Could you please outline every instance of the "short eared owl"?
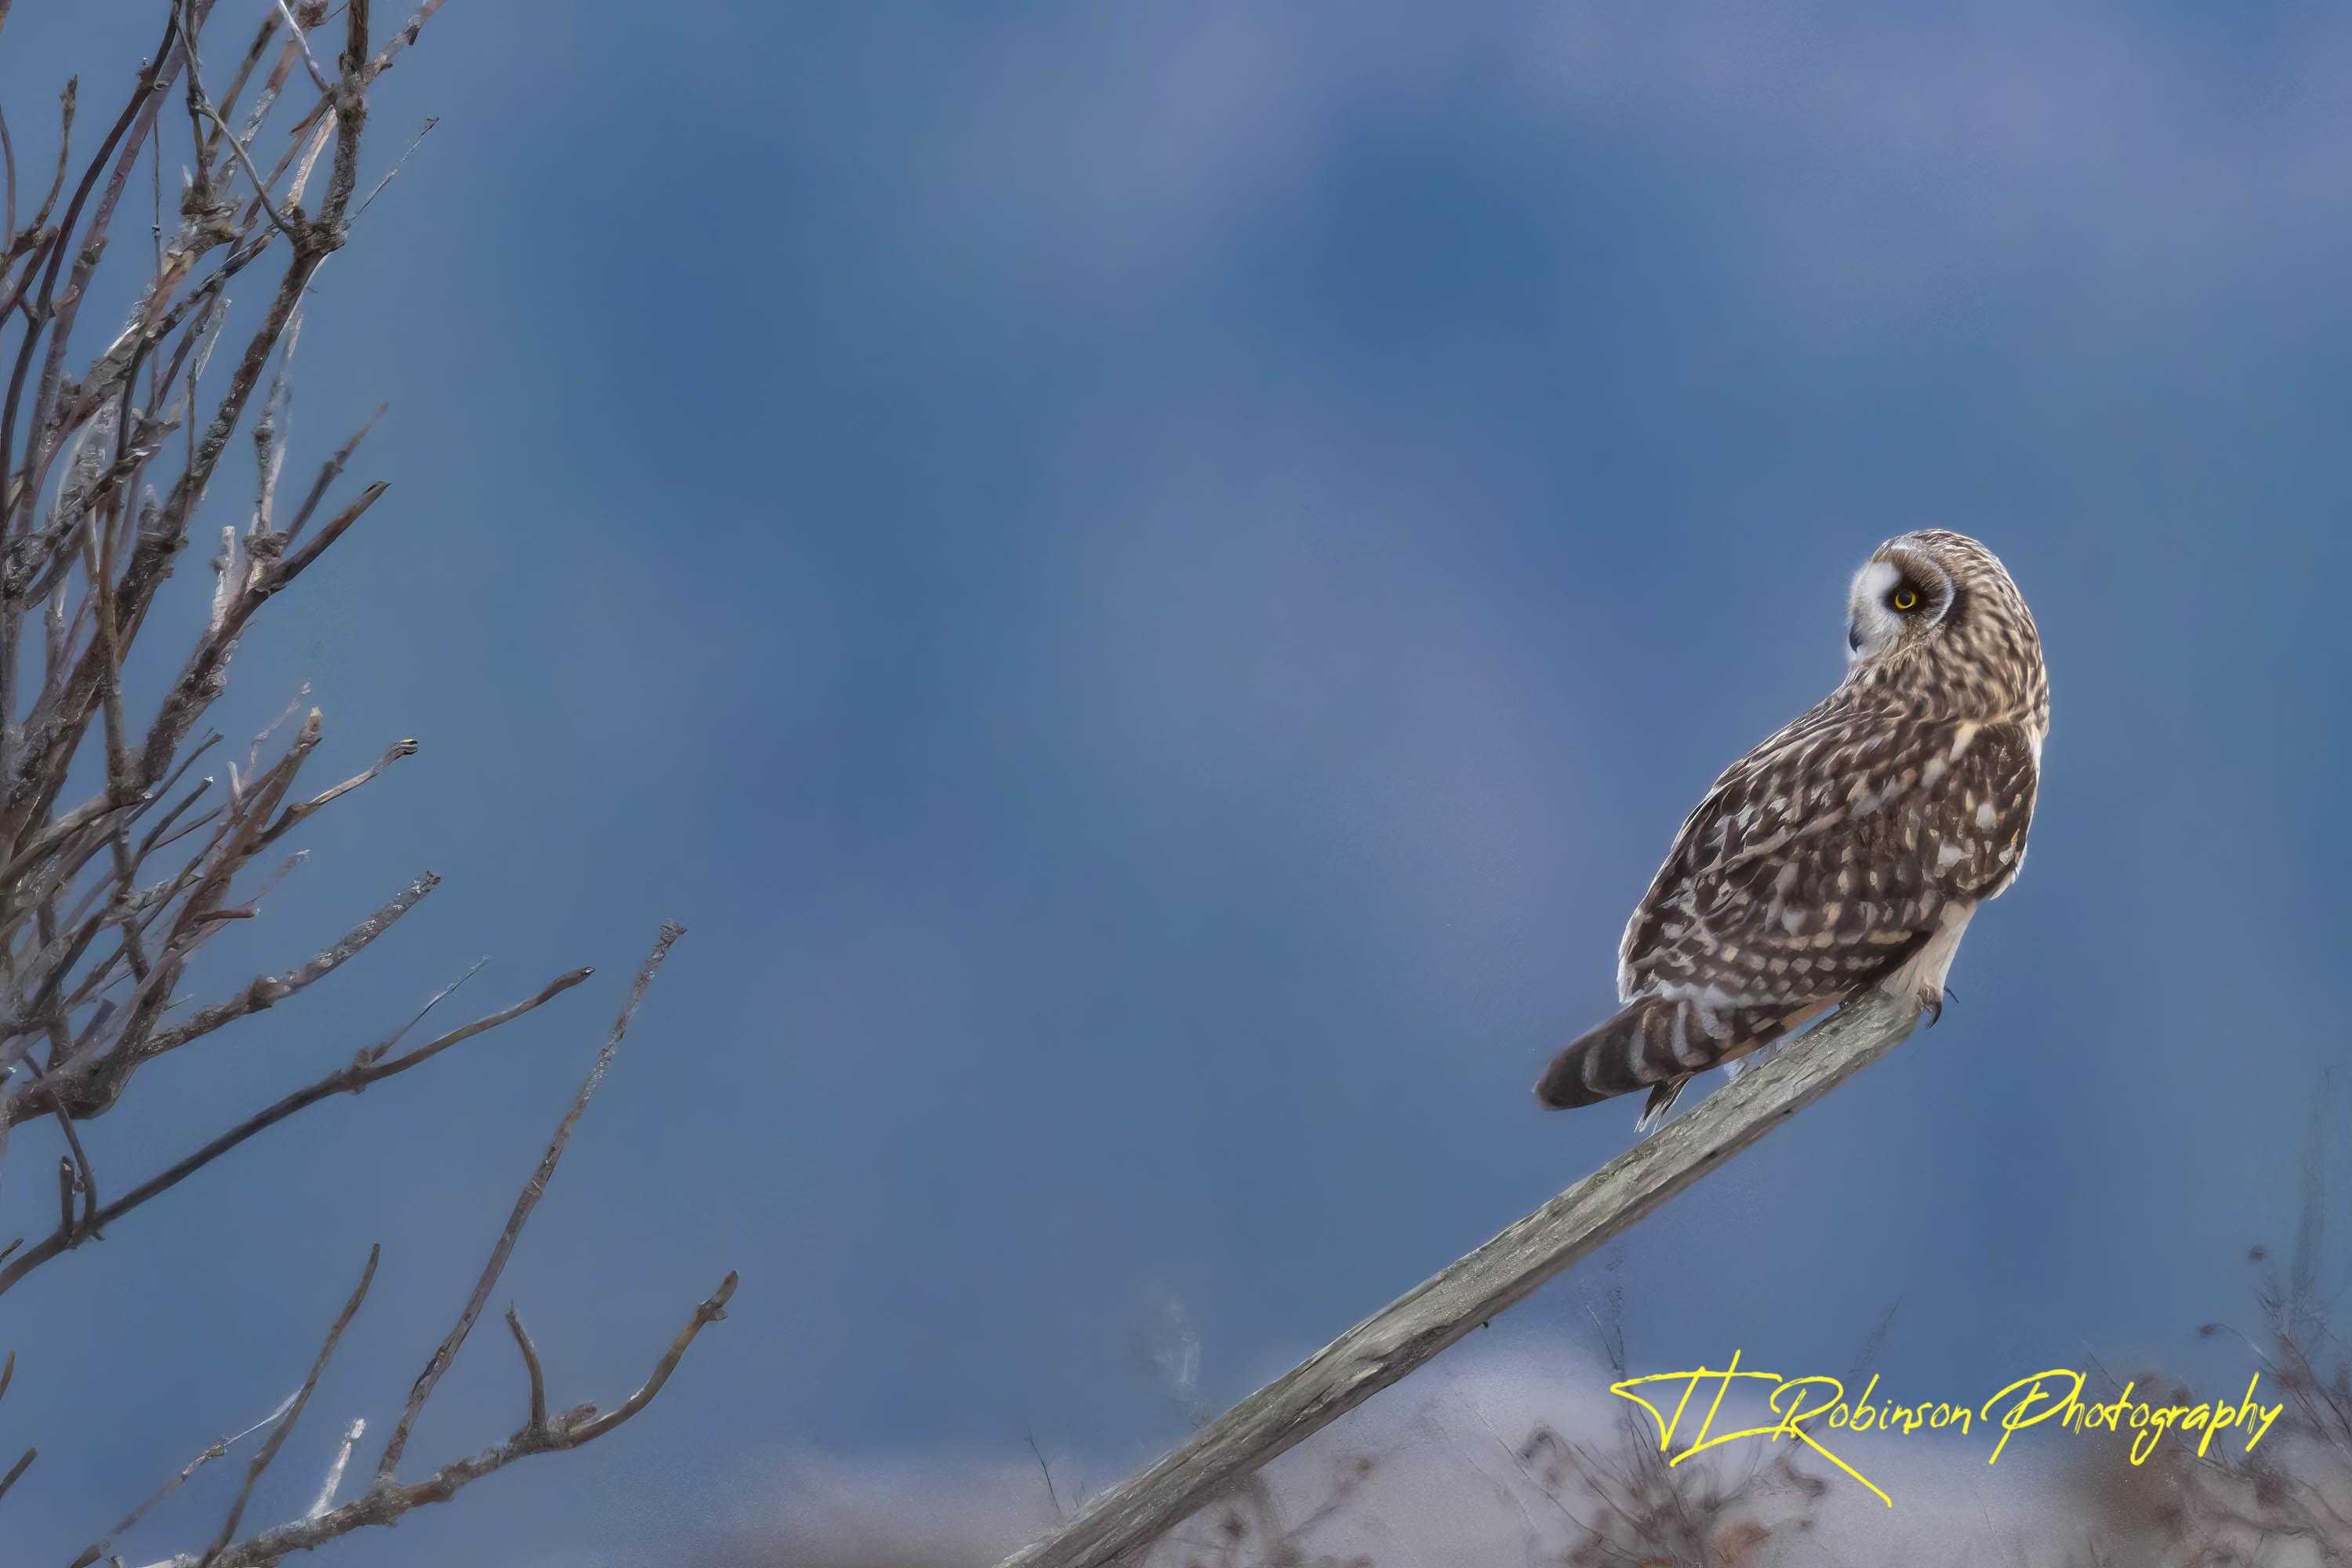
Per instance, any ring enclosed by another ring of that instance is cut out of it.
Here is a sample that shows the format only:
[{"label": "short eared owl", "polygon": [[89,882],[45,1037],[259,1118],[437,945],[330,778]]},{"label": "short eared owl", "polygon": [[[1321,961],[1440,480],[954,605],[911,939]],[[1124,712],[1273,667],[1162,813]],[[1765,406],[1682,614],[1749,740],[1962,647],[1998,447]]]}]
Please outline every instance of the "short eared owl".
[{"label": "short eared owl", "polygon": [[1661,1115],[1690,1076],[1769,1044],[1860,991],[1875,986],[1940,1012],[1945,977],[1966,925],[1979,904],[2003,892],[2022,864],[2048,715],[2048,688],[2034,620],[2005,568],[1981,543],[1950,531],[1906,533],[1879,546],[1850,587],[1848,676],[1827,698],[1732,765],[1691,814],[1624,932],[1618,978],[1622,1010],[1561,1050],[1537,1088],[1545,1106],[1573,1108],[1647,1087],[1644,1126]]}]

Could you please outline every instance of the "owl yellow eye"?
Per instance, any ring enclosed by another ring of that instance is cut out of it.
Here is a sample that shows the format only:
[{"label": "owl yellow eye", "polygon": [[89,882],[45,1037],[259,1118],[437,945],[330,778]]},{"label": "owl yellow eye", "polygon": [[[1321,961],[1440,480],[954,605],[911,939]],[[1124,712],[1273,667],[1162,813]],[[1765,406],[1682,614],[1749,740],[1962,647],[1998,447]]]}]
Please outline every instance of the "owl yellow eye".
[{"label": "owl yellow eye", "polygon": [[1906,586],[1896,589],[1890,602],[1895,609],[1906,612],[1915,608],[1918,603],[1918,596],[1913,589]]}]

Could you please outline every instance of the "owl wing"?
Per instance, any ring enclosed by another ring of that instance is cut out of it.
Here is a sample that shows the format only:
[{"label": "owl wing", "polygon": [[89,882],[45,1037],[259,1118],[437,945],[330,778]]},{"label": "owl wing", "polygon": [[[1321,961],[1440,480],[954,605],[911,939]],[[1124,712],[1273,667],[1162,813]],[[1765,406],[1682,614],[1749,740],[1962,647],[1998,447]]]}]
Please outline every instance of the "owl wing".
[{"label": "owl wing", "polygon": [[1651,995],[1696,998],[1709,1007],[1787,1009],[1793,1016],[1842,998],[1903,960],[1934,930],[1947,904],[1997,896],[2021,865],[2036,789],[2036,752],[2022,726],[1911,717],[1841,704],[1835,697],[1771,737],[1727,772],[1685,821],[1672,850],[1626,930],[1620,972],[1622,1000]]}]

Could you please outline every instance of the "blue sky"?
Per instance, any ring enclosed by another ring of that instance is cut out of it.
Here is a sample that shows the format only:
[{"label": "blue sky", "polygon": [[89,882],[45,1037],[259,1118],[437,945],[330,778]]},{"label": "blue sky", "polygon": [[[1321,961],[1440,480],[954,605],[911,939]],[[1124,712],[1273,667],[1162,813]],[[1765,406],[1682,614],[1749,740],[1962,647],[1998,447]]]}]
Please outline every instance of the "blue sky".
[{"label": "blue sky", "polygon": [[[299,1507],[350,1415],[383,1423],[442,1330],[661,919],[690,927],[507,1277],[563,1400],[617,1398],[726,1268],[742,1290],[653,1412],[592,1451],[501,1475],[341,1562],[632,1562],[719,1529],[793,1462],[1022,1456],[1026,1433],[1105,1483],[1181,1433],[1140,1348],[1171,1300],[1200,1327],[1205,1397],[1236,1396],[1625,1146],[1632,1110],[1541,1115],[1527,1091],[1549,1050],[1610,1007],[1616,935],[1684,812],[1719,768],[1839,678],[1843,584],[1879,539],[1929,523],[1978,534],[2005,557],[2042,621],[2055,707],[2031,867],[1970,933],[1946,1020],[1645,1225],[1626,1251],[1639,1362],[1748,1353],[1839,1368],[1890,1301],[1889,1380],[1972,1389],[2075,1357],[2189,1359],[2196,1323],[2251,1310],[2236,1258],[2286,1228],[2302,1129],[2320,1068],[2340,1058],[2347,538],[2352,26],[2318,8],[1780,7],[1351,6],[620,5],[450,4],[377,95],[377,165],[440,121],[319,282],[298,358],[297,463],[390,402],[358,468],[392,493],[241,650],[222,727],[243,736],[310,682],[337,777],[414,734],[423,752],[319,823],[311,861],[216,963],[215,987],[302,955],[428,866],[446,885],[350,973],[152,1075],[90,1134],[100,1169],[143,1170],[377,1034],[481,953],[478,1009],[591,961],[600,979],[457,1061],[310,1113],[11,1294],[5,1436],[44,1449],[21,1519],[68,1553],[214,1436],[259,1417],[291,1386],[373,1240],[386,1246],[376,1293],[282,1464],[276,1512]],[[17,4],[0,79],[21,145],[68,68],[111,98],[152,30],[147,8]],[[444,1456],[504,1434],[521,1394],[508,1349],[487,1335],[464,1356],[411,1451]],[[1581,1354],[1572,1279],[1454,1356]],[[139,1562],[209,1533],[207,1493],[124,1547]]]}]

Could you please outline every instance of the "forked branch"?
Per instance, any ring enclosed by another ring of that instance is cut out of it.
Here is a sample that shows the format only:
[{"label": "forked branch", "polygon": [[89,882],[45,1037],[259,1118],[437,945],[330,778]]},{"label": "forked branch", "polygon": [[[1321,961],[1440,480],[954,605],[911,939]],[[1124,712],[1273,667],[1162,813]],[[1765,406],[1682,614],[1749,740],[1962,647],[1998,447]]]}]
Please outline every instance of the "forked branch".
[{"label": "forked branch", "polygon": [[[584,1404],[550,1416],[539,1354],[512,1309],[506,1319],[528,1373],[529,1400],[524,1419],[502,1444],[447,1463],[414,1483],[399,1481],[396,1468],[415,1423],[478,1318],[590,1099],[607,1071],[655,973],[683,928],[665,924],[610,1034],[519,1198],[464,1309],[415,1385],[368,1491],[349,1502],[332,1506],[332,1487],[309,1514],[232,1544],[231,1539],[252,1489],[310,1396],[373,1276],[376,1256],[334,1324],[301,1387],[281,1410],[278,1427],[248,1468],[247,1481],[214,1543],[203,1554],[173,1557],[169,1568],[264,1568],[364,1526],[392,1523],[415,1508],[446,1500],[465,1486],[521,1458],[575,1448],[604,1436],[642,1411],[657,1396],[704,1327],[722,1320],[739,1281],[733,1271],[692,1312],[643,1383],[608,1413]],[[409,1054],[419,1058],[451,1042],[444,1040]]]}]

